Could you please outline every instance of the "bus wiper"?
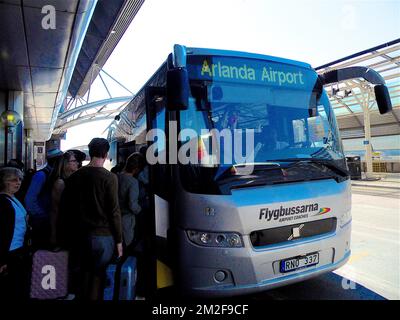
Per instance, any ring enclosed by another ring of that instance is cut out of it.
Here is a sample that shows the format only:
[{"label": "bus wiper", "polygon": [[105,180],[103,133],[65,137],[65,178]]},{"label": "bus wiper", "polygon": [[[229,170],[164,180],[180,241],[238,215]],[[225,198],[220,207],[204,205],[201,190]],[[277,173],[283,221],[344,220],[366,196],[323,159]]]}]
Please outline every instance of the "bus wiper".
[{"label": "bus wiper", "polygon": [[276,169],[280,169],[281,165],[276,162],[263,162],[261,163],[246,163],[236,164],[225,168],[221,173],[217,175],[215,181],[219,181],[226,178],[230,178],[234,176],[238,176],[240,177],[247,176],[251,175],[256,172],[271,170]]},{"label": "bus wiper", "polygon": [[303,164],[308,163],[313,163],[325,166],[327,168],[343,177],[345,177],[349,176],[349,172],[348,170],[344,168],[339,166],[332,161],[334,160],[329,160],[310,158],[290,158],[286,159],[275,160],[273,161],[291,162],[295,162],[284,169],[286,169]]}]

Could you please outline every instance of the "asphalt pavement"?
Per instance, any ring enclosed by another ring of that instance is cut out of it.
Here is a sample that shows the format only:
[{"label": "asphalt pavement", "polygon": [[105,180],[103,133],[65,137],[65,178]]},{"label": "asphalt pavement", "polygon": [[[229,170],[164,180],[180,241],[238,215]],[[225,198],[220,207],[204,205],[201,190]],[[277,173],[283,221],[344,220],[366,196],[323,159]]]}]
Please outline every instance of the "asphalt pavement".
[{"label": "asphalt pavement", "polygon": [[352,255],[348,263],[344,266],[337,270],[337,274],[353,280],[371,290],[388,299],[400,299],[400,188],[394,188],[370,186],[358,186],[353,183],[352,190],[352,238],[351,243]]},{"label": "asphalt pavement", "polygon": [[400,299],[400,174],[381,174],[379,180],[373,181],[352,180],[352,236],[351,245],[352,255],[347,264],[335,271],[306,281],[257,294],[248,297],[257,301],[269,300],[367,300]]}]

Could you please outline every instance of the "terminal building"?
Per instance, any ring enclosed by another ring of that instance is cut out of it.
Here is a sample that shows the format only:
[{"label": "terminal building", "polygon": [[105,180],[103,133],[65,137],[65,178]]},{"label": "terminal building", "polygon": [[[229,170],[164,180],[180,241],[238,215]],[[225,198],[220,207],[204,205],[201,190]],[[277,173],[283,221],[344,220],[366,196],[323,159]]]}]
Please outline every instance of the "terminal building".
[{"label": "terminal building", "polygon": [[[6,165],[10,159],[20,159],[27,169],[32,168],[37,169],[44,165],[46,149],[59,146],[69,127],[102,118],[112,120],[132,99],[133,93],[122,97],[115,97],[94,103],[82,101],[96,78],[102,75],[102,68],[141,7],[145,0],[50,1],[53,5],[45,7],[42,1],[0,1],[0,45],[0,165]],[[315,68],[319,74],[337,68],[351,66],[368,66],[379,72],[386,82],[391,96],[393,111],[383,116],[379,115],[372,88],[361,79],[337,83],[326,88],[337,117],[346,155],[350,157],[360,157],[363,172],[400,172],[400,72],[400,38],[337,60]],[[52,13],[57,15],[57,28],[52,27]],[[106,106],[119,102],[119,106],[115,110]]]}]

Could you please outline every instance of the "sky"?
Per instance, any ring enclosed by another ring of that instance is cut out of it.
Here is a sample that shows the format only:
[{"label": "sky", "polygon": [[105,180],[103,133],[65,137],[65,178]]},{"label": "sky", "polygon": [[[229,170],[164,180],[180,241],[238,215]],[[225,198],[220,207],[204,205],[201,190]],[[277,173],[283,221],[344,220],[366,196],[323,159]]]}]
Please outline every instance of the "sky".
[{"label": "sky", "polygon": [[[306,62],[315,67],[363,50],[400,38],[400,0],[360,0],[356,1],[304,0],[184,0],[145,0],[140,10],[103,68],[135,94],[165,60],[175,44],[180,44],[190,47],[199,47],[243,51],[287,58]],[[95,136],[105,136],[104,131],[110,122],[95,122],[68,129],[66,141],[62,141],[62,150],[86,144]],[[105,91],[98,80],[94,85],[98,88],[99,99]]]}]

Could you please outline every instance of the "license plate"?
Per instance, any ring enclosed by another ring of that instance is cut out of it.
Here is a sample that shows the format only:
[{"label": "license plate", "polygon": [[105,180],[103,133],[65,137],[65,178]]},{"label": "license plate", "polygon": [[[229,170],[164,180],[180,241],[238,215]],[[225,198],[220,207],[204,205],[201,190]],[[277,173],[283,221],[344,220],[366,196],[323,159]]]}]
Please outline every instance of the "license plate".
[{"label": "license plate", "polygon": [[314,253],[303,256],[300,256],[280,261],[280,273],[284,273],[292,271],[303,268],[309,267],[315,265],[319,263],[319,253]]}]

